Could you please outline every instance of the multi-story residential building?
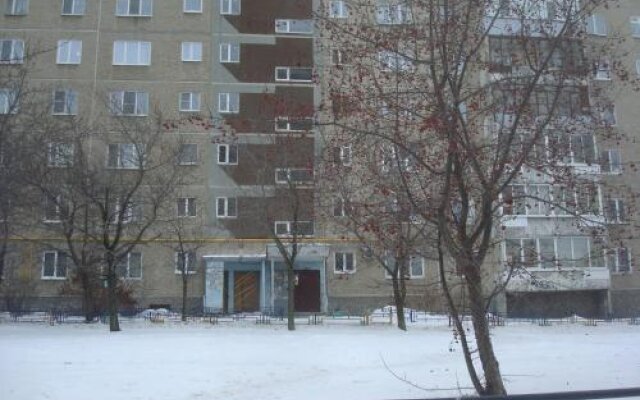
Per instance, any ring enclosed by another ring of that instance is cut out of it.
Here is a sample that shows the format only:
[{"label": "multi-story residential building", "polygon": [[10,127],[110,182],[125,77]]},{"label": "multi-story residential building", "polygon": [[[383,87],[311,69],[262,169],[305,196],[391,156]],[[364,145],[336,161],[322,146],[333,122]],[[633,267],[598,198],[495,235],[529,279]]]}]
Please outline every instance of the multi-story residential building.
[{"label": "multi-story residential building", "polygon": [[[302,312],[362,312],[392,303],[389,277],[370,254],[340,226],[347,208],[345,200],[319,191],[313,176],[322,145],[312,119],[326,93],[322,93],[326,77],[349,65],[348,51],[319,42],[315,12],[327,12],[323,17],[348,24],[351,17],[347,1],[253,0],[4,0],[4,14],[0,16],[0,69],[19,61],[28,48],[40,50],[29,78],[33,84],[49,88],[53,97],[52,114],[63,118],[71,113],[95,122],[111,118],[109,107],[115,104],[128,117],[149,118],[155,109],[168,121],[190,121],[172,127],[169,134],[180,138],[183,154],[177,164],[195,178],[176,195],[174,217],[187,226],[195,244],[186,261],[190,272],[189,308],[214,312],[284,311],[286,307],[286,278],[282,259],[272,235],[286,239],[296,232],[304,243],[297,261],[296,310]],[[537,203],[518,203],[503,209],[506,238],[496,254],[491,273],[501,275],[503,264],[523,262],[526,273],[512,279],[494,310],[515,315],[593,315],[638,313],[640,282],[632,264],[636,225],[632,209],[633,199],[621,192],[564,192],[530,172],[502,195],[517,197],[519,193],[568,198],[565,203],[582,206],[578,216]],[[181,298],[179,258],[164,236],[164,243],[152,242],[137,247],[127,258],[122,278],[130,282],[139,306],[166,305],[177,309]],[[601,140],[597,130],[558,140],[572,148],[567,165],[593,177],[594,182],[604,181],[640,189],[634,171],[634,158],[638,151],[632,139],[623,147]],[[14,240],[21,264],[34,284],[32,308],[75,304],[75,299],[60,293],[69,274],[64,255],[34,241]],[[616,128],[633,136],[634,117],[633,106],[638,92],[626,90],[609,62],[595,69],[593,78],[570,89],[562,108],[570,118],[579,115],[585,106],[595,106],[595,88],[624,87],[614,96],[615,110],[607,107],[606,119],[615,118]],[[637,69],[635,38],[640,19],[640,9],[629,0],[592,18],[588,40],[606,40],[606,36],[628,36],[626,63]],[[419,309],[445,310],[438,289],[438,270],[429,259],[413,255],[408,272],[408,304]],[[487,39],[486,53],[493,69],[479,77],[487,84],[516,67],[504,50],[510,41],[506,15]],[[402,12],[394,19],[382,12],[372,15],[372,23],[383,25],[410,22]],[[337,162],[346,165],[352,163],[354,148],[337,148]],[[596,236],[586,234],[579,221],[589,220],[605,229]],[[113,157],[105,156],[114,167],[123,163],[116,155],[127,151],[114,141]],[[292,196],[300,199],[301,208],[294,216],[290,207]],[[582,44],[567,61],[581,64]],[[389,11],[391,2],[380,1],[375,6]],[[527,249],[534,249],[535,260],[528,258]]]}]

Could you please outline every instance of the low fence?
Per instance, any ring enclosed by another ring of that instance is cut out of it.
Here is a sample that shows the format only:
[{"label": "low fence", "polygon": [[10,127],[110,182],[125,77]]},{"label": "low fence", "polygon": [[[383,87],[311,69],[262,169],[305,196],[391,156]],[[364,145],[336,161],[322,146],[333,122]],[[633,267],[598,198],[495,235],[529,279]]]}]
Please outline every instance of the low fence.
[{"label": "low fence", "polygon": [[580,391],[554,392],[530,394],[521,394],[493,396],[476,397],[478,396],[460,397],[431,398],[427,399],[410,399],[413,400],[459,400],[466,399],[499,400],[585,400],[608,399],[619,399],[640,398],[640,387],[635,387],[631,388],[626,388]]}]

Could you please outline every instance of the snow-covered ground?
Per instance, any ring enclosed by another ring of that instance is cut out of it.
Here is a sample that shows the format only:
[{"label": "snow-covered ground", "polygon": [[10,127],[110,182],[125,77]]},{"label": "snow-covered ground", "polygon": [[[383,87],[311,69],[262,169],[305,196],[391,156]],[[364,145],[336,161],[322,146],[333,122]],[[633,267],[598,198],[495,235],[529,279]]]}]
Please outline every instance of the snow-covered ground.
[{"label": "snow-covered ground", "polygon": [[[88,325],[0,324],[0,399],[11,400],[58,399],[62,400],[193,399],[219,399],[364,400],[456,396],[469,385],[461,353],[447,327],[413,327],[406,333],[388,326],[302,326],[291,334],[284,326],[179,324],[153,324],[146,322],[124,323],[122,332],[112,334],[101,324]],[[579,323],[559,326],[513,325],[493,329],[494,342],[509,391],[515,393],[596,389],[640,386],[640,327],[621,324],[601,324],[589,327]],[[412,386],[394,376],[390,371],[424,389]]]}]

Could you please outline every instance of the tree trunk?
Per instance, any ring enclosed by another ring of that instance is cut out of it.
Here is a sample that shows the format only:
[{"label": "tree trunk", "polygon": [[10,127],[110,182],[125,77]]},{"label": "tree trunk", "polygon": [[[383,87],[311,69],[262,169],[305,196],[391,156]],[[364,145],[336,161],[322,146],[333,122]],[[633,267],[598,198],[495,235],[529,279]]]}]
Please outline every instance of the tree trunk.
[{"label": "tree trunk", "polygon": [[401,287],[400,278],[395,274],[397,276],[392,276],[392,284],[393,288],[394,302],[396,307],[397,317],[397,327],[405,332],[407,330],[404,312],[405,294]]},{"label": "tree trunk", "polygon": [[287,309],[287,314],[288,330],[291,331],[295,330],[295,293],[295,273],[293,265],[287,265],[288,296],[287,297],[288,306]]},{"label": "tree trunk", "polygon": [[95,316],[94,309],[94,300],[92,284],[88,271],[81,268],[79,272],[83,295],[82,300],[82,308],[86,323],[92,322]]},{"label": "tree trunk", "polygon": [[187,296],[188,286],[187,271],[182,271],[182,311],[181,320],[186,323],[187,311]]},{"label": "tree trunk", "polygon": [[109,323],[111,332],[115,332],[120,331],[118,316],[118,307],[117,284],[117,277],[115,271],[115,265],[111,264],[108,267],[108,274],[107,278],[108,290],[108,301]]},{"label": "tree trunk", "polygon": [[472,263],[468,263],[464,270],[467,283],[470,310],[475,334],[478,353],[483,369],[485,381],[485,387],[484,392],[479,395],[506,395],[506,391],[499,368],[499,364],[495,355],[490,337],[489,326],[486,316],[486,309],[485,305],[486,299],[483,295],[481,277],[479,272]]}]

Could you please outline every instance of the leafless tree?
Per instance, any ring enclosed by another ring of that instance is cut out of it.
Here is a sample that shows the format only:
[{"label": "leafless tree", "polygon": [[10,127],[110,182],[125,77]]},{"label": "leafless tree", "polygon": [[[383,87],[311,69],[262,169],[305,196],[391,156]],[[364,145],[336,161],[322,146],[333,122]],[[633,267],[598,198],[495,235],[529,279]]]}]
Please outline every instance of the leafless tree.
[{"label": "leafless tree", "polygon": [[[602,223],[593,210],[595,186],[604,184],[597,179],[593,129],[596,125],[598,136],[606,139],[613,134],[610,108],[605,94],[588,98],[588,80],[600,69],[588,60],[603,55],[605,43],[587,43],[584,21],[596,7],[607,5],[603,0],[577,1],[410,0],[398,2],[348,1],[345,9],[332,2],[319,15],[323,47],[333,66],[322,80],[326,100],[318,117],[330,142],[362,149],[363,163],[377,156],[379,168],[385,168],[387,158],[408,166],[385,191],[396,191],[399,185],[412,210],[423,220],[432,236],[424,239],[425,252],[438,255],[443,291],[459,335],[469,375],[479,395],[502,394],[506,391],[489,332],[486,314],[494,297],[502,291],[512,272],[497,281],[489,257],[497,252],[508,210],[515,200],[509,191],[517,184],[528,179],[557,188],[557,196],[525,191],[516,195],[526,199],[525,208],[534,205],[575,215],[581,230],[601,232]],[[463,279],[473,326],[474,347],[462,324],[463,310],[453,300],[447,259],[452,261],[452,271]],[[573,161],[579,142],[583,156],[578,169]],[[561,191],[584,193],[568,201]],[[361,162],[354,156],[354,166]]]}]

